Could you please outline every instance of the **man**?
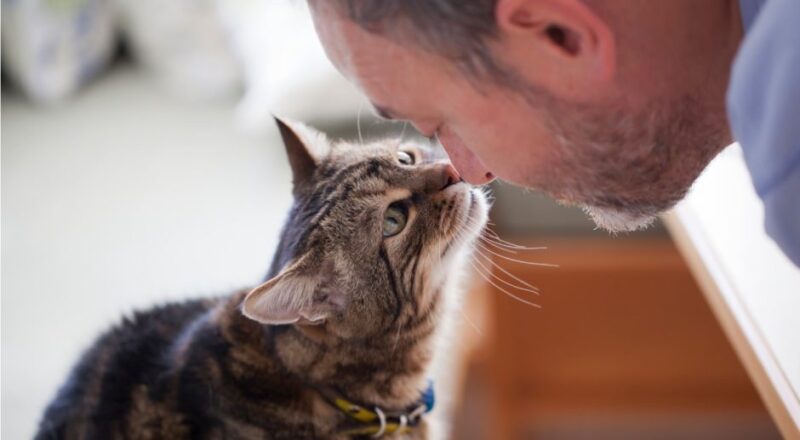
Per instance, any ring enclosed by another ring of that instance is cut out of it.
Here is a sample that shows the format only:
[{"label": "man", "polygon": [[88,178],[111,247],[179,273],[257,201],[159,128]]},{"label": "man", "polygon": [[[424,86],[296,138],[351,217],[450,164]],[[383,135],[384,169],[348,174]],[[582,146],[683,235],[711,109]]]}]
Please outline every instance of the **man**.
[{"label": "man", "polygon": [[767,231],[795,264],[800,265],[800,26],[800,1],[796,0],[468,0],[309,0],[315,26],[328,55],[340,71],[363,90],[382,117],[408,120],[424,135],[437,137],[464,178],[475,184],[485,183],[496,177],[547,193],[565,203],[583,206],[599,226],[612,231],[627,231],[645,227],[655,215],[678,202],[711,159],[735,138],[741,143],[755,187],[765,205]]}]

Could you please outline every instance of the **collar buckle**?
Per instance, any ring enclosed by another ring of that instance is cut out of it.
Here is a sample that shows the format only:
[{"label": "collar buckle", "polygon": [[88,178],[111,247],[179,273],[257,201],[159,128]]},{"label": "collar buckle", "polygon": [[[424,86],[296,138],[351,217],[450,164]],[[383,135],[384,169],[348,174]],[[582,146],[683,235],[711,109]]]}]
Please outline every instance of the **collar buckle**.
[{"label": "collar buckle", "polygon": [[427,388],[411,409],[399,411],[386,411],[375,405],[372,410],[352,402],[329,390],[319,390],[323,397],[332,405],[352,419],[359,422],[362,426],[342,431],[343,434],[354,436],[369,436],[373,438],[380,438],[387,434],[401,433],[408,432],[421,421],[422,416],[433,409],[435,399],[432,383],[429,379]]}]

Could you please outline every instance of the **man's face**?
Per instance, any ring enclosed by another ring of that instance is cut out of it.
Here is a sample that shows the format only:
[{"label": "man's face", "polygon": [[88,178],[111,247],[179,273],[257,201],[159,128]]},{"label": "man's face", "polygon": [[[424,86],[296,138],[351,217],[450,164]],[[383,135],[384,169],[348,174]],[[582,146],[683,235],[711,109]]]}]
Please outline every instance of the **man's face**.
[{"label": "man's face", "polygon": [[478,184],[487,182],[496,176],[516,184],[545,192],[561,202],[584,207],[601,227],[611,230],[630,230],[643,226],[657,213],[672,206],[684,193],[715,152],[699,146],[724,144],[728,130],[718,117],[704,118],[703,102],[688,92],[669,99],[654,98],[649,102],[633,102],[611,86],[595,103],[575,103],[557,99],[539,87],[518,84],[514,87],[477,80],[456,67],[452,62],[414,45],[367,32],[342,16],[325,2],[316,2],[312,9],[317,31],[329,57],[341,72],[361,88],[381,116],[410,121],[422,135],[437,137],[466,181]]}]

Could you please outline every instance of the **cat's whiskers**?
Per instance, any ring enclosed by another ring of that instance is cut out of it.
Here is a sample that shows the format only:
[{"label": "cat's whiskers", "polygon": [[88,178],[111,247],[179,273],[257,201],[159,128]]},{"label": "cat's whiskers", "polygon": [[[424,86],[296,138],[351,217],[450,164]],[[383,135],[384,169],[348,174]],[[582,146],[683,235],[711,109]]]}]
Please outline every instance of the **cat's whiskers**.
[{"label": "cat's whiskers", "polygon": [[558,268],[559,264],[545,263],[528,261],[510,257],[501,254],[492,250],[485,245],[479,241],[475,243],[484,250],[489,253],[505,260],[522,264],[537,266]]},{"label": "cat's whiskers", "polygon": [[539,294],[539,289],[526,281],[514,275],[510,272],[497,263],[491,258],[480,252],[478,252],[478,255],[486,260],[486,262],[496,269],[499,270],[506,275],[510,277],[516,281],[521,283],[525,286],[534,291],[534,293]]},{"label": "cat's whiskers", "polygon": [[516,254],[519,252],[530,251],[545,250],[548,248],[544,246],[540,247],[511,248],[507,247],[494,241],[489,237],[484,235],[481,238],[484,243],[500,251],[505,252],[512,254]]},{"label": "cat's whiskers", "polygon": [[538,250],[545,250],[548,248],[546,246],[534,247],[530,247],[517,244],[509,242],[499,237],[499,235],[493,230],[487,227],[485,230],[485,232],[490,235],[482,235],[482,238],[494,244],[499,248],[509,250],[531,251]]},{"label": "cat's whiskers", "polygon": [[[518,251],[527,250],[539,250],[546,249],[546,247],[531,247],[519,245],[503,241],[497,237],[496,233],[490,229],[486,228],[486,234],[481,235],[486,241],[490,242],[497,247],[506,250],[513,251],[520,250]],[[495,234],[494,236],[490,234]]]},{"label": "cat's whiskers", "polygon": [[482,337],[483,333],[479,327],[471,320],[465,312],[463,308],[464,307],[459,306],[458,310],[461,315],[468,324],[476,331],[478,335]]},{"label": "cat's whiskers", "polygon": [[[478,325],[469,318],[464,310],[463,306],[463,302],[459,302],[456,307],[461,315],[467,323],[479,336],[483,337],[483,332]],[[436,240],[436,257],[439,261],[438,262],[440,266],[444,257],[442,253],[442,248],[443,244],[441,240]],[[463,238],[457,232],[451,240],[459,240]]]},{"label": "cat's whiskers", "polygon": [[[541,308],[541,305],[525,299],[507,290],[494,281],[493,278],[515,289],[538,294],[538,289],[526,282],[512,275],[504,269],[501,268],[476,247],[473,256],[469,261],[475,271],[491,285],[508,296],[518,301],[535,308]],[[489,268],[484,265],[474,256],[476,254],[490,262],[495,266],[516,280],[521,282],[530,288],[522,287],[508,282],[497,275]],[[465,233],[470,229],[470,219],[467,223],[457,226],[453,240],[460,240]],[[474,244],[484,249],[488,249],[480,243],[480,239],[474,241]]]},{"label": "cat's whiskers", "polygon": [[[485,265],[478,259],[474,259],[472,260],[488,273],[492,274],[493,277],[498,281],[512,288],[522,291],[524,291],[539,295],[540,292],[536,289],[526,284],[527,287],[521,286],[511,283],[500,277],[495,274],[490,268]],[[486,258],[484,254],[479,256]],[[487,259],[488,262],[492,260]]]},{"label": "cat's whiskers", "polygon": [[496,248],[501,251],[507,252],[513,254],[517,254],[517,250],[507,248],[500,245],[494,242],[490,239],[485,236],[481,236],[480,238],[484,243],[488,245]]},{"label": "cat's whiskers", "polygon": [[496,198],[493,193],[491,187],[488,185],[483,185],[479,187],[479,189],[483,194],[489,206],[493,205],[493,204],[496,199]]},{"label": "cat's whiskers", "polygon": [[[475,330],[478,335],[482,337],[483,333],[481,329],[471,320],[464,310],[463,306],[463,302],[459,302],[459,311],[462,316],[467,323]],[[456,232],[453,240],[461,240],[463,235],[467,233],[468,230],[473,228],[474,226],[469,223],[473,220],[469,219],[468,218],[468,222],[461,226],[456,228]],[[480,234],[477,236],[480,237]]]},{"label": "cat's whiskers", "polygon": [[524,299],[510,292],[499,286],[494,282],[476,266],[473,262],[475,260],[470,260],[470,263],[477,272],[489,283],[494,287],[507,295],[512,298],[520,302],[536,308],[541,308],[540,305]]},{"label": "cat's whiskers", "polygon": [[361,125],[361,115],[364,104],[363,98],[359,103],[359,106],[357,111],[357,115],[356,122],[358,138],[360,143],[362,144],[364,143],[362,134]]}]

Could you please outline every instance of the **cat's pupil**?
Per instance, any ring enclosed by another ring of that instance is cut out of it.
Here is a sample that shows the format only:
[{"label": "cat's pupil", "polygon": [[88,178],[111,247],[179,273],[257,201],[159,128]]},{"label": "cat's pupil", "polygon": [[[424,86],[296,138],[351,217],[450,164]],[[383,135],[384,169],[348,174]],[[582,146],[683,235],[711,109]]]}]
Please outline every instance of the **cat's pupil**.
[{"label": "cat's pupil", "polygon": [[398,154],[398,160],[401,164],[406,165],[413,165],[415,161],[413,155],[407,152],[403,151],[399,151]]},{"label": "cat's pupil", "polygon": [[400,202],[394,202],[389,207],[384,215],[383,226],[383,236],[388,237],[393,236],[402,231],[406,224],[408,209],[404,203]]}]

